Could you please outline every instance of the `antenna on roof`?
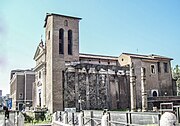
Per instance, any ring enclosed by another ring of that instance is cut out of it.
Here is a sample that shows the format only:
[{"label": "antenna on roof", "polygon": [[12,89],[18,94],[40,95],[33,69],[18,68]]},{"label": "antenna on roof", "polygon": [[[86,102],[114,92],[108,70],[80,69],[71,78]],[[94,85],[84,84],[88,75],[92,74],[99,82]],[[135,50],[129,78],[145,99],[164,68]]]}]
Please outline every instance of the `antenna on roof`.
[{"label": "antenna on roof", "polygon": [[137,53],[139,52],[138,48],[136,49]]}]

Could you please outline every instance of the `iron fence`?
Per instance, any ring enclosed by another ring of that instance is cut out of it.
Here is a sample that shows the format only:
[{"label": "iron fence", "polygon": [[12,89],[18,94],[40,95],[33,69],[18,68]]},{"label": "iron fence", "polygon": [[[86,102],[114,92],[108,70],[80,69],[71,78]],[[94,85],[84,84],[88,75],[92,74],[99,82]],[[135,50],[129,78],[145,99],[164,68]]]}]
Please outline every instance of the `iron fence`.
[{"label": "iron fence", "polygon": [[[160,125],[160,113],[154,112],[126,112],[112,111],[108,111],[108,118],[107,122],[109,126],[145,126],[149,125],[158,126]],[[100,126],[101,124],[102,118],[104,114],[104,112],[102,111],[83,111],[83,126]],[[55,121],[63,122],[67,122],[64,124],[75,125],[73,126],[79,125],[78,118],[79,112],[73,113],[69,113],[61,111],[55,113]],[[64,114],[67,113],[67,118],[68,119],[64,118]],[[67,121],[64,120],[66,119]]]}]

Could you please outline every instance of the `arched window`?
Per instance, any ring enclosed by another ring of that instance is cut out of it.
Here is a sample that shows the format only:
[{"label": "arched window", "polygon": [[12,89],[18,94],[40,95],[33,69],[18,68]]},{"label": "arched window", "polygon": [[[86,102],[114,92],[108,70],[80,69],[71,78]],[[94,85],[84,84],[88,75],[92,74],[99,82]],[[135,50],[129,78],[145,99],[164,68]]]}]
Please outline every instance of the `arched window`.
[{"label": "arched window", "polygon": [[157,89],[153,89],[152,91],[151,89],[151,97],[155,97],[159,96],[158,90]]},{"label": "arched window", "polygon": [[150,68],[151,66],[151,73],[154,74],[155,74],[155,65],[151,65]]},{"label": "arched window", "polygon": [[72,34],[72,30],[68,30],[68,55],[72,55],[72,36],[73,38]]},{"label": "arched window", "polygon": [[64,22],[64,26],[68,26],[68,21],[66,19]]},{"label": "arched window", "polygon": [[59,54],[64,54],[64,30],[61,28],[59,31]]},{"label": "arched window", "polygon": [[156,91],[153,91],[153,97],[157,97],[157,95],[158,95]]}]

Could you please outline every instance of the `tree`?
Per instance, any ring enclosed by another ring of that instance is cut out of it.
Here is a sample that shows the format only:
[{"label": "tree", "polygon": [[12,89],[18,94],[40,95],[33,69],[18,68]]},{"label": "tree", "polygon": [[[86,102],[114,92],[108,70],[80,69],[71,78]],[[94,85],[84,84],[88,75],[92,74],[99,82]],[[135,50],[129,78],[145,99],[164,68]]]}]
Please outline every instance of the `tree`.
[{"label": "tree", "polygon": [[176,80],[177,90],[177,94],[179,97],[180,93],[180,66],[178,65],[176,65],[174,69],[173,67],[172,75],[175,80]]}]

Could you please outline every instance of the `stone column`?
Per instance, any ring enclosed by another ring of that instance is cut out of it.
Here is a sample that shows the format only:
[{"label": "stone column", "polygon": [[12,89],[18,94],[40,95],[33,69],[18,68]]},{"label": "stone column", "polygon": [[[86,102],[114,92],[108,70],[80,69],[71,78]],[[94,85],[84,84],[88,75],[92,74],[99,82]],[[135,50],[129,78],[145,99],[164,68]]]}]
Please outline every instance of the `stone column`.
[{"label": "stone column", "polygon": [[63,91],[64,89],[63,93],[64,91],[63,95],[63,99],[64,105],[63,104],[64,107],[62,108],[66,108],[67,107],[67,103],[66,99],[67,101],[66,97],[67,93],[66,94],[67,90],[66,92],[67,88],[67,84],[68,78],[67,79],[68,71],[69,70],[65,70],[64,75],[64,87]]},{"label": "stone column", "polygon": [[141,68],[141,86],[142,100],[142,109],[143,113],[145,111],[147,111],[147,94],[145,90],[146,88],[146,75],[145,77],[146,73],[146,69],[142,67]]},{"label": "stone column", "polygon": [[90,92],[89,94],[89,68],[87,66],[86,71],[86,109],[90,109],[89,96]]},{"label": "stone column", "polygon": [[96,106],[98,110],[99,108],[99,96],[100,98],[99,93],[99,71],[97,69],[96,73],[97,71],[96,76]]},{"label": "stone column", "polygon": [[78,84],[79,78],[78,69],[75,69],[75,94],[76,104],[76,108],[80,108],[79,102],[80,98],[79,93],[79,82]]},{"label": "stone column", "polygon": [[134,68],[133,63],[130,65],[130,93],[131,107],[131,111],[136,111],[136,81],[135,72]]},{"label": "stone column", "polygon": [[100,89],[103,94],[103,96],[101,93],[100,96],[101,97],[102,97],[99,103],[100,105],[100,107],[103,107],[101,106],[106,107],[106,99],[107,98],[103,97],[104,94],[105,97],[106,93],[106,87],[105,80],[106,78],[104,74],[101,74],[102,81],[101,79],[102,83],[101,81],[102,84],[100,85]]},{"label": "stone column", "polygon": [[116,71],[115,76],[115,81],[116,95],[117,95],[116,100],[116,108],[120,107],[119,106],[120,100],[120,89],[118,81],[118,76]]},{"label": "stone column", "polygon": [[110,80],[108,70],[107,68],[106,80],[106,84],[105,82],[106,86],[106,97],[107,95],[106,100],[106,106],[109,110],[110,107],[110,103],[109,92],[110,91],[109,86]]}]

